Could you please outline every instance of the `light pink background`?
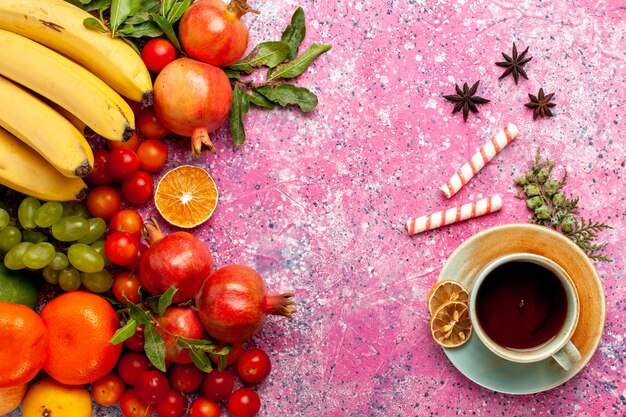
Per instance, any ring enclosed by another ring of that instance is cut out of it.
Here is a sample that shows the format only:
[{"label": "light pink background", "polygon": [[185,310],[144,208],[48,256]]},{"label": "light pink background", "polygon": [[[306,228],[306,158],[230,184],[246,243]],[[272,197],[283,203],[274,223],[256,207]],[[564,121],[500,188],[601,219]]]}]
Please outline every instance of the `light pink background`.
[{"label": "light pink background", "polygon": [[[292,321],[271,318],[251,344],[269,350],[274,365],[270,379],[256,387],[264,403],[260,416],[527,416],[620,416],[626,413],[624,275],[626,142],[624,138],[625,112],[626,3],[617,0],[511,1],[455,0],[345,1],[281,0],[249,3],[262,13],[244,17],[251,29],[251,44],[278,39],[298,4],[305,9],[308,34],[303,47],[314,42],[334,45],[296,83],[315,91],[321,103],[310,115],[292,109],[273,111],[252,110],[246,118],[247,143],[235,151],[226,128],[213,135],[218,153],[197,160],[213,174],[220,192],[219,206],[209,222],[194,232],[209,244],[218,265],[245,263],[261,272],[273,292],[295,291],[299,311]],[[465,239],[489,226],[527,221],[530,213],[515,195],[512,179],[527,170],[538,146],[558,163],[558,172],[569,171],[566,193],[581,197],[580,208],[585,217],[608,222],[616,228],[602,235],[613,263],[596,263],[606,294],[607,322],[600,346],[587,367],[568,383],[545,393],[525,396],[504,395],[479,387],[459,373],[430,338],[425,298],[448,256]],[[404,227],[407,217],[466,203],[496,193],[502,193],[505,204],[499,213],[410,237]],[[496,129],[511,121],[517,125],[520,135],[451,200],[437,189]],[[492,100],[465,122],[441,96],[454,93],[454,85],[480,81],[478,95]],[[499,81],[501,52],[510,54],[513,41],[534,58],[525,67],[530,79],[515,85],[511,76]],[[532,112],[522,105],[541,87],[555,94],[555,118],[532,121]],[[173,154],[167,168],[190,162],[188,141],[169,141]],[[98,415],[118,416],[117,409],[99,409]],[[152,207],[142,211],[144,215],[156,214]]]}]

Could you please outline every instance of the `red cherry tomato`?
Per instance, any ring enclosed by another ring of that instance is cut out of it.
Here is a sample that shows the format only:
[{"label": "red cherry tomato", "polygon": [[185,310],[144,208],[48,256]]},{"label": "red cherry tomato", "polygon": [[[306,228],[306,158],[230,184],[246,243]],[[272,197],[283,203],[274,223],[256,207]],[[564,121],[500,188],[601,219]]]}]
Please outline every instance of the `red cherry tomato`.
[{"label": "red cherry tomato", "polygon": [[110,151],[112,151],[116,149],[125,148],[129,149],[136,152],[140,145],[141,139],[137,131],[135,131],[131,138],[126,141],[119,141],[107,140],[107,146]]},{"label": "red cherry tomato", "polygon": [[220,417],[220,409],[218,403],[202,397],[199,397],[191,403],[189,411],[189,417]]},{"label": "red cherry tomato", "polygon": [[125,232],[114,231],[107,236],[104,247],[106,257],[113,263],[124,266],[133,263],[138,256],[139,246],[138,240],[131,235]]},{"label": "red cherry tomato", "polygon": [[139,248],[138,255],[134,263],[130,265],[126,266],[126,267],[132,271],[137,272],[139,271],[140,261],[143,254],[148,248],[148,247],[145,243],[141,242],[139,244]]},{"label": "red cherry tomato", "polygon": [[218,370],[214,369],[205,376],[202,386],[202,391],[205,397],[213,401],[217,401],[226,400],[231,394],[234,388],[235,376],[231,372],[224,370]]},{"label": "red cherry tomato", "polygon": [[118,373],[121,378],[126,384],[134,386],[136,383],[140,375],[151,368],[151,364],[145,353],[129,352],[121,357],[118,363],[118,368],[117,366]]},{"label": "red cherry tomato", "polygon": [[130,350],[134,352],[144,352],[145,339],[144,336],[144,325],[140,323],[137,327],[134,334],[130,337],[124,340],[124,345]]},{"label": "red cherry tomato", "polygon": [[166,128],[158,118],[152,106],[150,106],[141,111],[137,118],[136,125],[138,130],[145,138],[152,139],[161,139],[169,133],[169,129]]},{"label": "red cherry tomato", "polygon": [[139,171],[131,177],[122,182],[122,193],[125,199],[134,204],[139,205],[147,203],[152,198],[154,191],[154,181],[151,175],[144,171]]},{"label": "red cherry tomato", "polygon": [[178,364],[176,363],[171,366],[169,373],[169,379],[172,387],[178,391],[186,393],[192,392],[199,388],[203,381],[204,373],[192,364]]},{"label": "red cherry tomato", "polygon": [[155,139],[147,139],[141,143],[137,151],[140,163],[140,168],[149,172],[157,172],[163,168],[168,158],[168,147],[162,142]]},{"label": "red cherry tomato", "polygon": [[95,402],[104,406],[111,406],[117,404],[120,400],[125,391],[126,386],[123,380],[115,373],[110,373],[93,382],[91,388],[91,394]]},{"label": "red cherry tomato", "polygon": [[109,152],[104,149],[98,149],[93,151],[94,159],[94,165],[93,169],[87,178],[86,178],[89,183],[95,185],[106,185],[111,183],[114,179],[107,169],[107,161],[109,156]]},{"label": "red cherry tomato", "polygon": [[99,186],[91,190],[87,196],[85,203],[90,214],[94,217],[99,217],[109,221],[121,208],[121,193],[116,189],[109,186]]},{"label": "red cherry tomato", "polygon": [[110,173],[114,178],[123,180],[128,178],[135,174],[139,169],[139,159],[136,153],[132,149],[124,148],[118,148],[110,152],[108,161],[107,162],[107,167]]},{"label": "red cherry tomato", "polygon": [[154,411],[154,404],[150,404],[144,401],[139,398],[135,389],[131,388],[125,392],[120,401],[120,409],[124,417],[136,417],[151,416]]},{"label": "red cherry tomato", "polygon": [[113,294],[116,300],[122,303],[125,303],[124,294],[128,300],[134,303],[138,303],[140,299],[139,289],[141,285],[138,275],[136,273],[128,272],[120,272],[114,279],[112,289]]},{"label": "red cherry tomato", "polygon": [[128,233],[137,238],[141,238],[141,231],[144,222],[142,217],[136,210],[126,209],[118,212],[112,217],[109,223],[109,229],[112,231],[120,231]]},{"label": "red cherry tomato", "polygon": [[181,417],[185,414],[187,402],[185,397],[179,392],[170,388],[166,396],[162,401],[157,404],[156,408],[156,412],[159,417]]},{"label": "red cherry tomato", "polygon": [[240,388],[233,392],[229,398],[227,404],[227,408],[233,417],[252,417],[256,416],[261,407],[259,395],[255,392],[245,388]]},{"label": "red cherry tomato", "polygon": [[251,384],[255,384],[261,382],[270,374],[271,368],[271,362],[269,357],[266,352],[260,349],[249,349],[242,353],[237,364],[237,368],[239,375],[243,381]]},{"label": "red cherry tomato", "polygon": [[147,68],[151,71],[158,73],[168,64],[176,59],[176,51],[174,46],[168,41],[162,38],[154,38],[146,43],[142,50],[141,55],[143,61]]},{"label": "red cherry tomato", "polygon": [[149,370],[140,374],[135,384],[135,388],[140,399],[149,402],[158,403],[165,399],[170,388],[168,379],[164,373],[156,370]]}]

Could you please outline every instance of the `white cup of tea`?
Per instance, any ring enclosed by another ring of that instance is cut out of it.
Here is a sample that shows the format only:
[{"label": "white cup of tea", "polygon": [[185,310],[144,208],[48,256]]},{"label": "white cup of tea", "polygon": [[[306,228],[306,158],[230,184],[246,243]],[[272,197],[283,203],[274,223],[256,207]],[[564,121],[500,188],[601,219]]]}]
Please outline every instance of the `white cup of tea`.
[{"label": "white cup of tea", "polygon": [[552,356],[563,369],[570,370],[582,357],[571,341],[578,322],[580,306],[576,288],[572,280],[563,268],[550,259],[532,253],[516,253],[497,258],[485,266],[476,279],[471,290],[469,306],[472,325],[475,333],[486,347],[500,357],[513,362],[528,363],[541,361]]}]

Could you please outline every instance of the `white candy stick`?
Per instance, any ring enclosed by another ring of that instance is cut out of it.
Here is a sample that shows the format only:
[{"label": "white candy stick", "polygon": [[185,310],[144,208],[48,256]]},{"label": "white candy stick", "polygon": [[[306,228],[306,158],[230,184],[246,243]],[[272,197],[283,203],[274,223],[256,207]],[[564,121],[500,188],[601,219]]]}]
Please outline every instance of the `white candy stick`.
[{"label": "white candy stick", "polygon": [[488,141],[443,185],[440,188],[445,194],[449,198],[455,194],[478,172],[510,142],[517,136],[519,132],[517,127],[510,122],[506,127],[499,129],[492,138]]},{"label": "white candy stick", "polygon": [[469,203],[450,209],[429,214],[421,217],[411,218],[407,221],[407,228],[409,235],[413,235],[422,232],[484,215],[500,210],[502,206],[502,199],[500,195],[493,195],[475,202]]}]

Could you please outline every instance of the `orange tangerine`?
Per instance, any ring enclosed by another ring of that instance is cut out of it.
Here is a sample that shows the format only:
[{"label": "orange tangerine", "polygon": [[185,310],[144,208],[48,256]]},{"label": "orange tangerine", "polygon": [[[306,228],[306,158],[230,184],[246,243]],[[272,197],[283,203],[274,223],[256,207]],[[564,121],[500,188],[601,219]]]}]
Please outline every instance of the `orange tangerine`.
[{"label": "orange tangerine", "polygon": [[183,228],[190,228],[198,226],[208,220],[216,208],[218,199],[218,192],[214,181],[207,171],[201,167],[189,165],[182,165],[171,170],[162,177],[157,186],[154,197],[155,205],[162,217],[171,224]]},{"label": "orange tangerine", "polygon": [[467,303],[459,301],[448,301],[439,307],[432,316],[430,322],[430,328],[433,339],[440,345],[447,348],[458,347],[468,341],[472,331],[472,327]]},{"label": "orange tangerine", "polygon": [[122,349],[122,344],[114,345],[109,341],[120,326],[120,322],[113,308],[105,298],[89,292],[81,291],[73,291],[61,295],[53,299],[44,306],[40,314],[42,320],[48,328],[50,338],[47,362],[44,366],[44,370],[54,379],[64,384],[71,385],[78,385],[90,383],[102,377],[111,371],[116,364]]},{"label": "orange tangerine", "polygon": [[469,293],[460,283],[450,280],[444,280],[436,283],[429,292],[427,299],[428,310],[431,315],[443,304],[448,301],[459,301],[467,303],[469,299]]},{"label": "orange tangerine", "polygon": [[0,302],[0,388],[7,388],[27,383],[36,376],[46,362],[49,339],[49,333],[43,321],[35,311],[25,305]]}]

